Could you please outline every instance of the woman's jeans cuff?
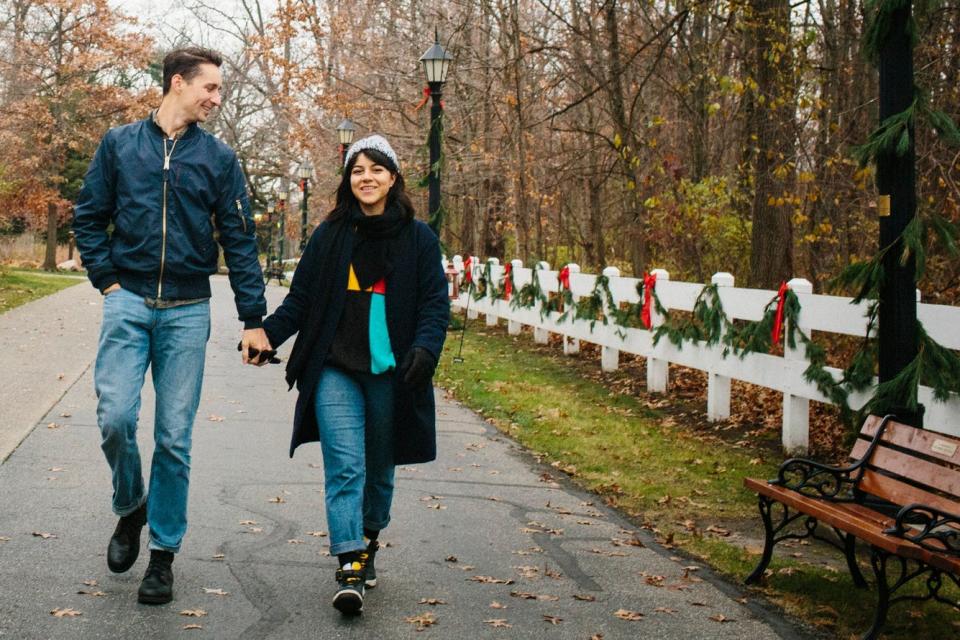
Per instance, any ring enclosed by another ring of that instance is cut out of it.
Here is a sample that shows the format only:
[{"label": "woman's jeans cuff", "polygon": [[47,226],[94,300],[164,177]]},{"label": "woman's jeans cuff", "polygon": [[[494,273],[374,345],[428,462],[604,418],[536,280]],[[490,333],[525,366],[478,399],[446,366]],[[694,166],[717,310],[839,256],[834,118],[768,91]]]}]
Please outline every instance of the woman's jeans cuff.
[{"label": "woman's jeans cuff", "polygon": [[347,541],[334,544],[330,546],[330,554],[335,556],[356,551],[362,551],[367,548],[367,544],[361,540],[355,540],[353,541]]}]

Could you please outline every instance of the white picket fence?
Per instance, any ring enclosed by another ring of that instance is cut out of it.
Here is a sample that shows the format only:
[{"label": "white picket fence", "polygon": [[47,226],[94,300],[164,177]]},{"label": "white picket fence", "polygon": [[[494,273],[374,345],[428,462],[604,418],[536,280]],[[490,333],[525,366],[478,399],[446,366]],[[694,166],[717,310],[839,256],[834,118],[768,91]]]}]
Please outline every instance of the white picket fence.
[{"label": "white picket fence", "polygon": [[[551,332],[563,336],[564,354],[577,354],[580,340],[601,346],[601,367],[606,371],[617,369],[620,351],[646,357],[647,389],[652,392],[667,392],[669,362],[706,372],[708,379],[707,418],[713,422],[730,417],[731,379],[741,380],[783,393],[782,443],[786,452],[793,454],[805,452],[809,441],[809,401],[831,402],[802,375],[808,365],[802,346],[786,350],[783,356],[749,352],[742,358],[733,354],[723,355],[723,346],[686,342],[679,348],[664,338],[654,347],[651,331],[608,324],[569,317],[560,322],[560,312],[542,314],[539,303],[528,309],[511,307],[511,302],[487,297],[474,301],[463,288],[452,302],[455,309],[467,308],[470,319],[485,315],[488,326],[495,326],[500,319],[506,320],[509,334],[518,335],[524,325],[532,327],[536,343],[546,343]],[[813,331],[863,337],[867,327],[866,304],[851,305],[851,298],[813,294],[810,281],[794,278],[788,284],[801,303],[797,325],[809,336]],[[723,309],[730,320],[758,321],[776,291],[734,287],[734,278],[730,273],[716,273],[710,281],[717,285]],[[930,336],[945,347],[960,351],[960,307],[920,303],[917,315]],[[924,428],[953,435],[960,435],[960,397],[953,394],[947,402],[934,401],[930,388],[920,387],[919,398],[926,408]],[[670,281],[668,272],[655,269],[657,294],[665,310],[692,311],[703,284]],[[621,277],[615,266],[604,269],[615,303],[638,303],[637,278]],[[570,288],[574,299],[592,294],[597,276],[580,272],[578,265],[570,264]],[[489,262],[493,284],[499,285],[505,270],[494,257],[482,263],[474,256],[471,260],[474,281],[480,278]],[[543,262],[536,264],[540,285],[545,292],[558,290],[558,273]],[[532,280],[532,270],[514,259],[512,269],[515,291]],[[850,395],[851,407],[860,408],[872,395],[869,390]],[[464,262],[458,255],[449,262],[462,275]],[[652,316],[654,328],[663,320],[653,309]],[[838,380],[841,370],[828,368]]]}]

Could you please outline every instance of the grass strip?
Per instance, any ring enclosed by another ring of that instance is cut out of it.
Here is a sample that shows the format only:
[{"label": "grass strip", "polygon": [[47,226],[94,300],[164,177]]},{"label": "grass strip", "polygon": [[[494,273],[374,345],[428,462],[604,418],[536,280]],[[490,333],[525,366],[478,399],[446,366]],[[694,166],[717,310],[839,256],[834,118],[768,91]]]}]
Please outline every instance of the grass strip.
[{"label": "grass strip", "polygon": [[[739,584],[755,565],[763,541],[755,495],[743,488],[743,477],[773,477],[780,460],[769,460],[769,443],[735,446],[718,438],[689,431],[637,397],[612,391],[610,386],[584,376],[579,365],[599,367],[599,362],[584,363],[560,353],[559,348],[534,344],[527,330],[518,337],[471,321],[463,341],[462,362],[453,361],[460,349],[460,333],[450,332],[435,380],[452,396],[480,414],[536,456],[655,533],[664,545],[685,549]],[[791,614],[841,638],[857,637],[870,626],[875,602],[874,591],[853,589],[842,555],[820,542],[782,542],[775,550],[772,574],[758,591]],[[960,633],[960,613],[937,603],[902,603],[891,609],[884,638],[942,637]],[[960,590],[946,584],[940,594],[960,602]],[[864,575],[873,576],[867,563],[863,564]]]},{"label": "grass strip", "polygon": [[85,278],[78,276],[64,276],[24,270],[10,270],[0,269],[0,314],[30,301],[38,299],[79,283]]}]

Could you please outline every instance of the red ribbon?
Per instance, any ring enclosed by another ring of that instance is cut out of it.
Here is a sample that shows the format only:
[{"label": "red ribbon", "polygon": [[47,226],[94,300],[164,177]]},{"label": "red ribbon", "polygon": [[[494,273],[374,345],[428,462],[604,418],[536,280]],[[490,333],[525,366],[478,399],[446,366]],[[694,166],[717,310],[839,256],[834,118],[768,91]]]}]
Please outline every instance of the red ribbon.
[{"label": "red ribbon", "polygon": [[[419,103],[414,107],[414,111],[419,111],[422,107],[426,105],[431,95],[431,90],[429,86],[423,89],[423,97]],[[444,101],[442,99],[439,104],[442,110],[445,106]]]},{"label": "red ribbon", "polygon": [[779,344],[782,331],[783,317],[784,309],[786,298],[786,294],[789,288],[785,281],[781,283],[777,294],[778,300],[773,328],[772,329],[772,339],[771,350],[775,349]]},{"label": "red ribbon", "polygon": [[468,284],[472,283],[472,258],[468,257],[464,264],[464,283]]},{"label": "red ribbon", "polygon": [[568,266],[564,266],[560,271],[558,277],[561,290],[564,289],[570,289],[570,271]]},{"label": "red ribbon", "polygon": [[641,319],[646,329],[650,330],[652,326],[651,312],[653,297],[653,293],[656,283],[656,274],[649,274],[645,272],[643,278],[643,283],[644,299],[641,311]]},{"label": "red ribbon", "polygon": [[504,267],[504,300],[510,300],[511,295],[512,291],[512,281],[511,277],[512,269],[512,263],[507,263]]}]

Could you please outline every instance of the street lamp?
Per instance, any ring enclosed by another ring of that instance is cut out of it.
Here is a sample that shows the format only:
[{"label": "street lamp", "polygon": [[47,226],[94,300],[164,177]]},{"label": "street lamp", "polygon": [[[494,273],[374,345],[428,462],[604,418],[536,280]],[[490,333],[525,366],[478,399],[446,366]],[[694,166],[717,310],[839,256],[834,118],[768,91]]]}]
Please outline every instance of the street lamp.
[{"label": "street lamp", "polygon": [[288,196],[288,187],[285,178],[281,184],[281,189],[278,195],[278,201],[277,210],[279,218],[277,226],[279,233],[279,260],[281,273],[285,252],[285,229],[286,203]]},{"label": "street lamp", "polygon": [[432,99],[431,108],[431,121],[429,137],[430,163],[428,178],[429,196],[428,202],[429,218],[429,225],[439,237],[441,222],[440,167],[442,120],[442,90],[453,56],[440,45],[438,34],[435,30],[435,42],[420,59],[427,79],[429,93]]},{"label": "street lamp", "polygon": [[302,194],[301,205],[301,217],[300,254],[302,255],[306,246],[307,230],[307,226],[309,186],[309,180],[313,173],[313,165],[309,158],[306,158],[300,166],[299,173]]},{"label": "street lamp", "polygon": [[356,125],[346,118],[336,128],[338,137],[340,156],[340,168],[343,165],[346,152],[352,142],[356,129]]}]

